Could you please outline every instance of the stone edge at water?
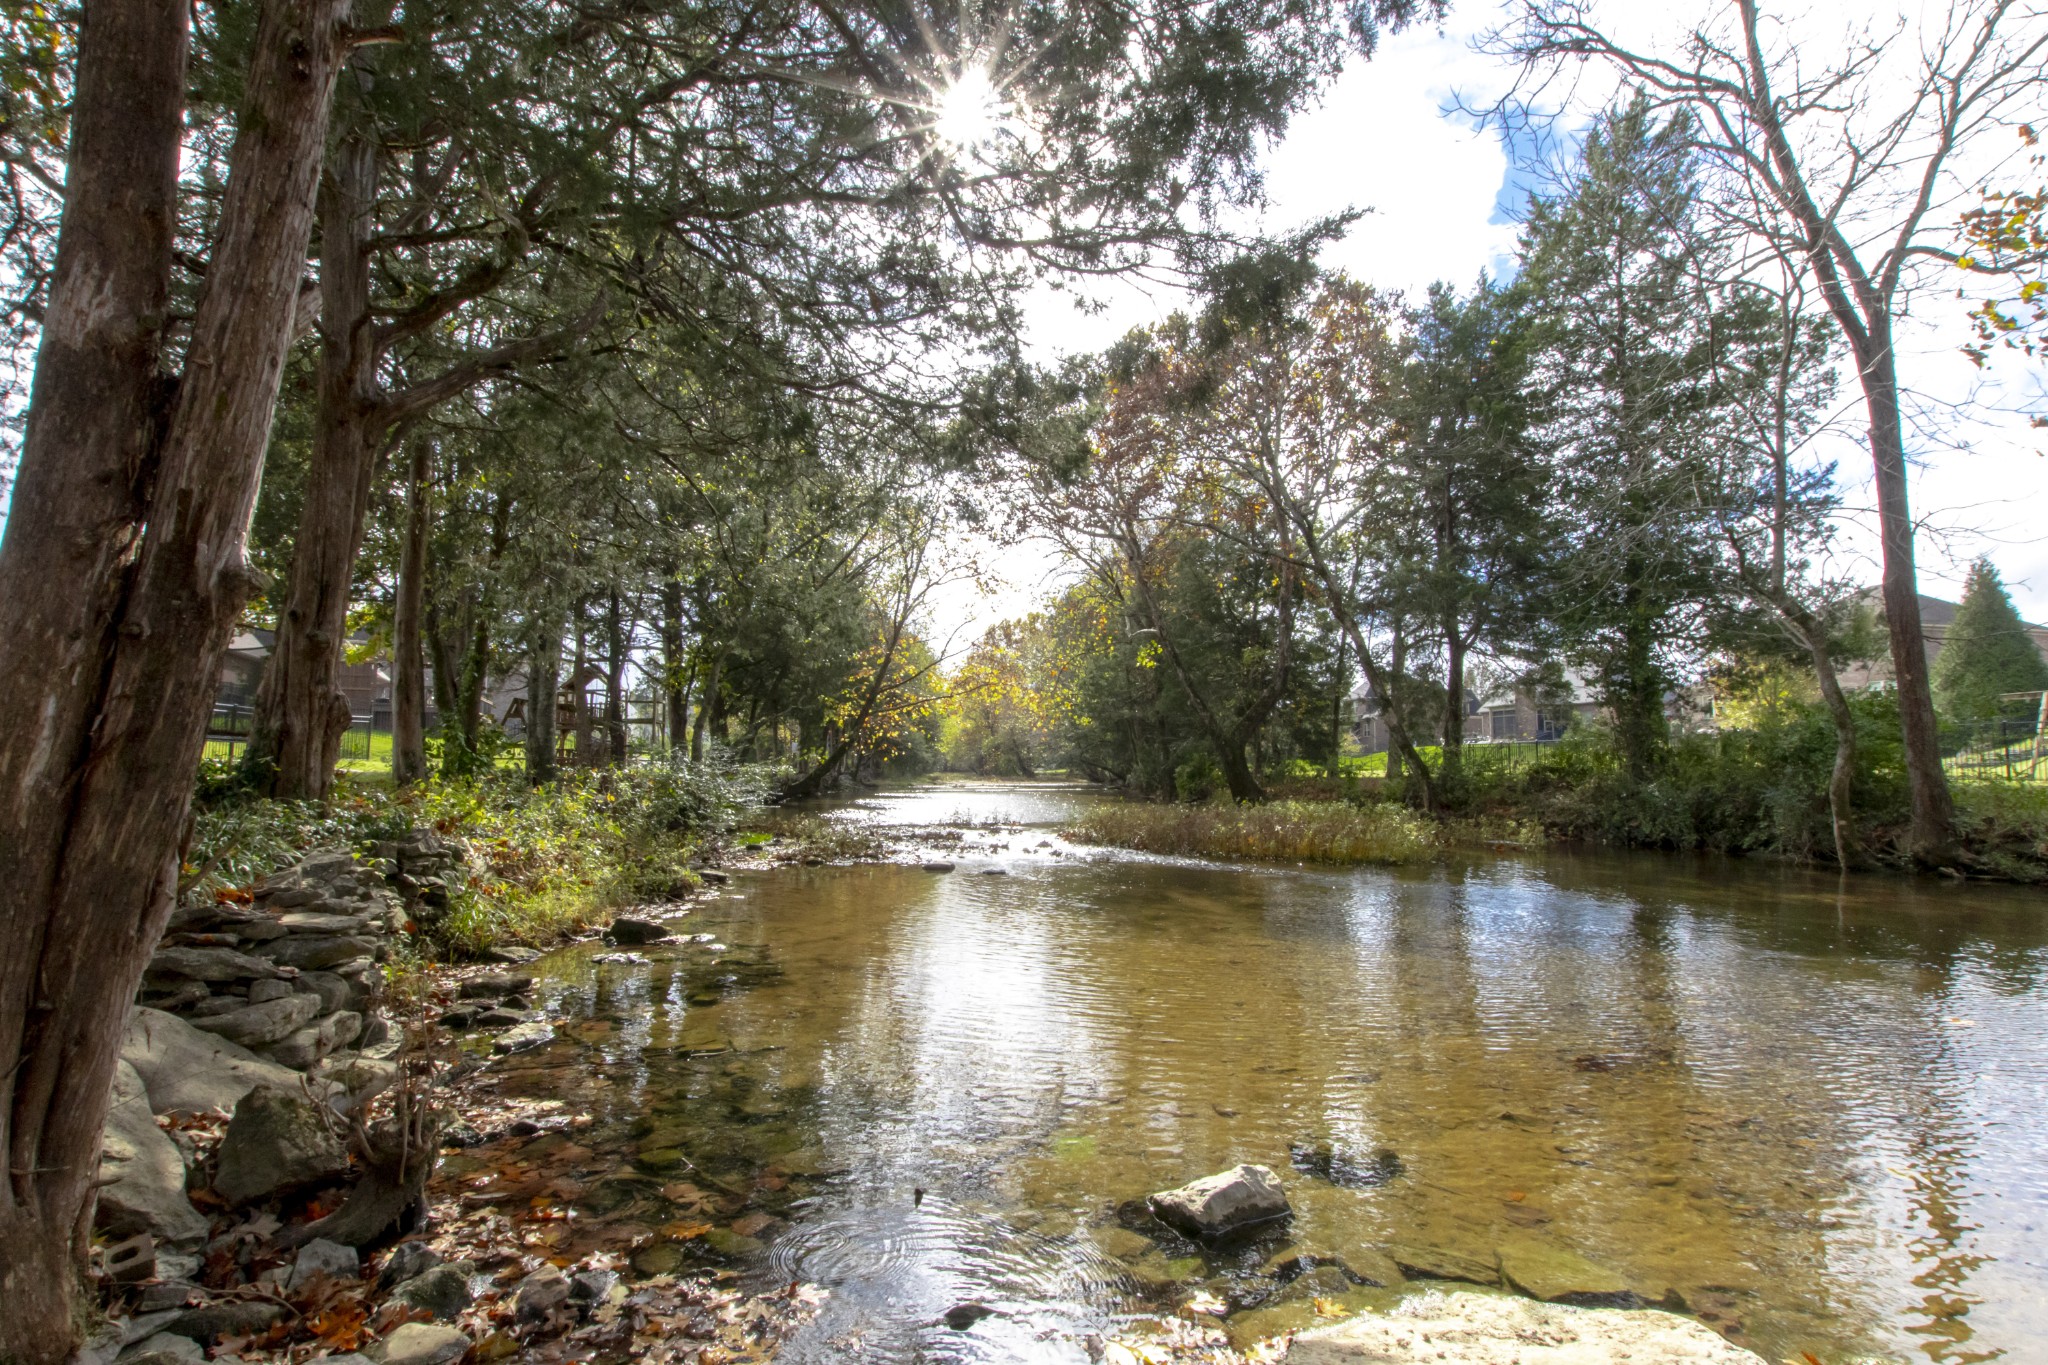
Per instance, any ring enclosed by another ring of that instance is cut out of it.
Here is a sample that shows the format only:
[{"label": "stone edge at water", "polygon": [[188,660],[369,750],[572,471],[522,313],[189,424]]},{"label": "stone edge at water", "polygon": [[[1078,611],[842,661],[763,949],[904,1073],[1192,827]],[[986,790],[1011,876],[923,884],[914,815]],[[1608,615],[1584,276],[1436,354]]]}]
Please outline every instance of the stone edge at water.
[{"label": "stone edge at water", "polygon": [[1592,1362],[1628,1361],[1630,1365],[1758,1365],[1764,1358],[1725,1339],[1693,1319],[1657,1309],[1590,1308],[1542,1302],[1498,1293],[1430,1292],[1408,1298],[1387,1313],[1369,1313],[1296,1337],[1278,1358],[1280,1365],[1379,1365],[1423,1359],[1442,1360],[1449,1365],[1588,1365]]}]

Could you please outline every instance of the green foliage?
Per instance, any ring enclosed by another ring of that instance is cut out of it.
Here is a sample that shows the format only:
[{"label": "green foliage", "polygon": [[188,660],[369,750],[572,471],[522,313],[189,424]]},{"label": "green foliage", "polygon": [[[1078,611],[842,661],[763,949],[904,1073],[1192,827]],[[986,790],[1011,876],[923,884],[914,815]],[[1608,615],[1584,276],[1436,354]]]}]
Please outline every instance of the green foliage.
[{"label": "green foliage", "polygon": [[[1828,714],[1820,705],[1792,703],[1762,710],[1751,727],[1676,736],[1648,778],[1631,775],[1611,729],[1599,726],[1577,727],[1557,745],[1547,746],[1525,762],[1493,762],[1486,747],[1468,750],[1462,797],[1471,809],[1538,820],[1554,836],[1628,847],[1770,853],[1806,861],[1831,856],[1832,838],[1826,791],[1835,753],[1835,734]],[[1906,813],[1904,767],[1894,700],[1887,695],[1861,694],[1851,699],[1859,738],[1853,802],[1860,822],[1873,827],[1901,821]]]},{"label": "green foliage", "polygon": [[1275,861],[1306,861],[1345,864],[1404,864],[1433,858],[1442,844],[1442,830],[1427,818],[1397,805],[1283,801],[1257,806],[1212,805],[1194,806],[1129,802],[1097,807],[1064,834],[1079,842],[1108,845],[1161,854]]},{"label": "green foliage", "polygon": [[1979,559],[1972,567],[1964,596],[1934,667],[1932,682],[1937,701],[1947,719],[1962,721],[2029,716],[2036,712],[2039,699],[2004,701],[2003,695],[2048,689],[2048,668],[1989,559]]},{"label": "green foliage", "polygon": [[1203,751],[1196,754],[1178,767],[1174,773],[1174,790],[1178,800],[1187,803],[1208,802],[1225,784],[1225,775],[1213,755]]},{"label": "green foliage", "polygon": [[319,847],[364,850],[422,825],[467,843],[482,872],[453,896],[447,912],[420,929],[435,949],[460,956],[503,941],[546,945],[617,907],[672,895],[697,884],[692,865],[708,843],[732,829],[749,810],[759,809],[772,775],[762,768],[705,766],[676,761],[572,772],[556,783],[533,788],[514,772],[489,772],[475,779],[430,781],[402,791],[346,781],[326,803],[258,800],[232,784],[232,769],[222,763],[200,795],[186,871],[187,896],[209,896],[219,889],[241,887]]}]

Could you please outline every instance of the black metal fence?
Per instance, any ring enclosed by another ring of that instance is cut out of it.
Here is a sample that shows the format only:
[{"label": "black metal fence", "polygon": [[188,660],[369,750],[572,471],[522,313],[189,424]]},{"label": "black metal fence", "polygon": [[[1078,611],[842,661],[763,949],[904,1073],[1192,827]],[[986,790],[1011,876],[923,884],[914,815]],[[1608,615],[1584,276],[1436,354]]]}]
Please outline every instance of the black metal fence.
[{"label": "black metal fence", "polygon": [[2010,781],[2048,781],[2048,734],[2043,733],[2035,716],[2020,718],[2006,718],[1945,726],[1943,736],[1944,768],[1955,779],[1990,779]]}]

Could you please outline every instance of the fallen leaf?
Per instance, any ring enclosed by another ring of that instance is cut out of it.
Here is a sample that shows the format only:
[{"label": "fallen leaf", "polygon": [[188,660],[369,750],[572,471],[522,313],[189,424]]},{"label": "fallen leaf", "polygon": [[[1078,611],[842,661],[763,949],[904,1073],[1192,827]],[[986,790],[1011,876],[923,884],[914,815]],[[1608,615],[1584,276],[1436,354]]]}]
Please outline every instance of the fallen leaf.
[{"label": "fallen leaf", "polygon": [[1519,1190],[1509,1190],[1505,1196],[1508,1201],[1518,1203],[1523,1202],[1526,1198],[1526,1192]]},{"label": "fallen leaf", "polygon": [[1313,1300],[1314,1311],[1318,1317],[1334,1318],[1348,1316],[1350,1311],[1336,1300],[1324,1297],[1318,1297]]}]

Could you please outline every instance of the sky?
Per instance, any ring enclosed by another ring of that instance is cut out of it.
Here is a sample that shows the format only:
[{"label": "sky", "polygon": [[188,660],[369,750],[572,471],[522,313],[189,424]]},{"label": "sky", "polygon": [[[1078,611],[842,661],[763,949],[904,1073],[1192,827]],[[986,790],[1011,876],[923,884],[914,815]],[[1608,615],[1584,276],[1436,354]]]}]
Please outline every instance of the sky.
[{"label": "sky", "polygon": [[[1419,294],[1435,279],[1466,286],[1481,272],[1510,273],[1527,171],[1516,168],[1496,132],[1478,130],[1452,103],[1461,94],[1471,103],[1504,89],[1508,74],[1497,59],[1472,50],[1472,38],[1501,13],[1487,2],[1456,6],[1446,24],[1389,37],[1371,61],[1357,60],[1266,156],[1266,226],[1276,233],[1350,206],[1367,214],[1321,259],[1379,287]],[[1971,560],[1987,553],[2000,570],[2023,616],[2048,622],[2048,434],[2027,429],[2024,411],[2043,411],[2048,367],[1998,363],[1982,374],[1957,349],[1968,339],[1967,304],[1932,290],[1917,316],[1901,325],[1901,373],[1914,414],[1912,491],[1923,593],[1955,599]],[[1129,330],[1158,320],[1187,300],[1170,292],[1111,284],[1091,287],[1092,314],[1076,311],[1072,296],[1043,288],[1027,310],[1030,345],[1040,359],[1102,348]],[[1041,546],[995,549],[988,556],[1004,582],[992,597],[956,587],[938,603],[941,632],[965,636],[1031,608],[1060,583],[1058,560]],[[1867,453],[1856,439],[1854,382],[1843,392],[1844,432],[1833,450],[1848,505],[1863,510],[1871,500]],[[1868,514],[1857,511],[1844,537],[1850,570],[1877,579],[1876,538]],[[1819,0],[1805,16],[1821,32],[1839,32],[1858,6]]]}]

